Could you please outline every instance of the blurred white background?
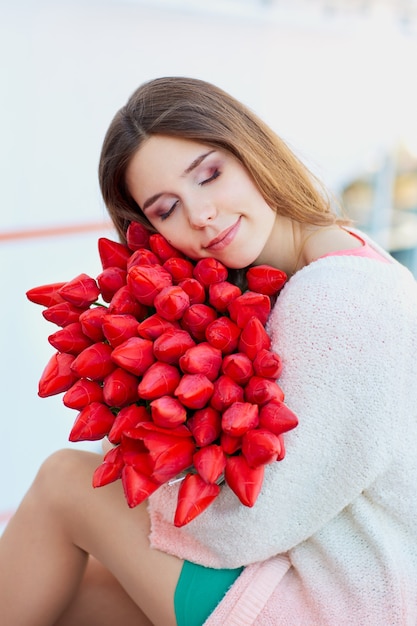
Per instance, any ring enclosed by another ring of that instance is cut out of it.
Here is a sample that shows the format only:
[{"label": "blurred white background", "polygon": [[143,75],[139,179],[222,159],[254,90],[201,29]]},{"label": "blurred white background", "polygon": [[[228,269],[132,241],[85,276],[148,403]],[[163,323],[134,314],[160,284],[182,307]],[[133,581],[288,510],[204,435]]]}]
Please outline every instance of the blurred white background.
[{"label": "blurred white background", "polygon": [[[1,352],[0,371],[1,411],[0,434],[0,527],[19,502],[43,459],[55,449],[68,445],[67,438],[76,413],[63,406],[61,396],[41,400],[37,395],[37,381],[53,350],[46,337],[57,329],[43,319],[40,307],[26,301],[25,292],[35,285],[70,279],[82,272],[95,276],[101,271],[96,243],[98,236],[113,236],[97,187],[97,166],[102,139],[112,116],[141,82],[162,75],[189,75],[214,82],[240,99],[262,116],[290,145],[314,172],[337,194],[355,178],[371,178],[380,188],[381,213],[389,220],[391,188],[381,172],[391,181],[399,146],[412,156],[417,154],[417,92],[415,85],[417,53],[417,14],[414,0],[383,1],[305,0],[142,1],[138,0],[13,0],[0,0],[0,175],[1,183],[0,226]],[[401,235],[411,240],[406,247],[415,247],[413,223],[407,223]]]}]

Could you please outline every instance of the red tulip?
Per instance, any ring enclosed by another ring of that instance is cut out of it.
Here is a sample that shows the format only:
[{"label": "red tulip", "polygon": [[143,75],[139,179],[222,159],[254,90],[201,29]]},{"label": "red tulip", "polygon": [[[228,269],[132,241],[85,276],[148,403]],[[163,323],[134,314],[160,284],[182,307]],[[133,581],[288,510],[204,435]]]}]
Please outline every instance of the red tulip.
[{"label": "red tulip", "polygon": [[281,451],[281,442],[277,435],[274,434],[268,430],[260,428],[258,429],[250,430],[243,436],[242,447],[242,453],[249,465],[249,466],[254,468],[263,465],[276,461]]},{"label": "red tulip", "polygon": [[102,326],[108,311],[107,307],[103,306],[95,306],[97,307],[90,308],[82,312],[79,316],[79,320],[83,333],[94,342],[99,342],[104,340],[104,336]]},{"label": "red tulip", "polygon": [[73,409],[82,410],[84,407],[93,402],[103,402],[103,390],[100,384],[94,381],[83,378],[77,380],[66,392],[63,397],[63,402],[65,406]]},{"label": "red tulip", "polygon": [[93,402],[85,407],[78,415],[70,432],[69,439],[71,442],[75,442],[87,440],[92,441],[101,439],[107,435],[113,424],[114,420],[114,416],[108,406],[98,402]]},{"label": "red tulip", "polygon": [[195,410],[191,417],[187,420],[187,425],[193,436],[196,442],[197,446],[202,447],[210,444],[217,440],[221,432],[221,413],[209,406],[208,406],[198,410]]},{"label": "red tulip", "polygon": [[93,487],[95,488],[109,484],[120,478],[121,478],[124,463],[121,451],[119,447],[116,447],[109,450],[104,457],[102,464],[95,469],[93,476]]},{"label": "red tulip", "polygon": [[286,273],[276,268],[266,265],[257,265],[259,266],[254,266],[248,269],[246,273],[246,278],[249,290],[271,296],[276,295],[282,288],[287,280],[287,276]]},{"label": "red tulip", "polygon": [[158,257],[150,250],[146,249],[137,249],[128,260],[127,265],[127,269],[129,272],[131,268],[136,265],[160,265],[160,261]]},{"label": "red tulip", "polygon": [[256,375],[261,377],[278,379],[282,371],[282,361],[278,354],[267,349],[260,349],[253,361],[253,367]]},{"label": "red tulip", "polygon": [[111,358],[112,349],[110,345],[102,342],[97,342],[86,348],[76,357],[71,366],[71,368],[75,375],[82,378],[88,378],[101,381],[116,367]]},{"label": "red tulip", "polygon": [[242,330],[231,320],[228,317],[222,316],[210,323],[207,327],[205,332],[205,336],[208,342],[213,346],[221,350],[223,354],[229,354],[233,352],[237,349],[239,337]]},{"label": "red tulip", "polygon": [[186,350],[184,354],[180,357],[179,362],[180,367],[183,372],[191,374],[204,374],[210,381],[214,381],[218,376],[222,362],[222,354],[220,350],[212,346],[207,342],[202,342]]},{"label": "red tulip", "polygon": [[113,241],[106,238],[100,238],[98,241],[98,249],[101,262],[103,269],[110,267],[118,267],[122,269],[126,269],[127,261],[131,254],[131,252],[128,247],[118,242]]},{"label": "red tulip", "polygon": [[97,276],[97,282],[101,292],[102,297],[105,302],[110,302],[117,291],[126,284],[127,270],[117,267],[109,267]]},{"label": "red tulip", "polygon": [[242,503],[246,506],[253,507],[261,490],[264,476],[264,471],[265,467],[263,465],[256,468],[251,468],[244,457],[240,455],[228,457],[226,462],[225,475],[226,482]]},{"label": "red tulip", "polygon": [[193,457],[193,464],[198,473],[205,482],[210,483],[215,483],[221,476],[225,470],[226,462],[226,456],[221,446],[219,445],[209,445],[198,450]]},{"label": "red tulip", "polygon": [[145,318],[147,314],[147,307],[139,303],[131,292],[128,286],[126,285],[118,290],[114,295],[110,303],[109,302],[108,312],[112,314],[127,314],[132,315],[139,321]]},{"label": "red tulip", "polygon": [[59,293],[63,298],[65,300],[78,307],[88,307],[95,302],[100,294],[100,290],[95,280],[86,274],[82,273],[75,278],[65,284],[59,289]]},{"label": "red tulip", "polygon": [[120,367],[137,376],[142,376],[155,361],[153,349],[153,343],[149,340],[144,339],[140,337],[130,337],[123,343],[115,347],[111,353],[111,358],[114,363]]},{"label": "red tulip", "polygon": [[63,301],[49,307],[42,312],[43,317],[47,320],[61,327],[64,327],[71,323],[78,321],[80,316],[86,309],[86,307],[77,307],[67,302]]},{"label": "red tulip", "polygon": [[195,450],[195,445],[191,438],[187,437],[176,437],[169,434],[155,433],[150,433],[144,438],[144,442],[149,451],[149,455],[153,462],[153,468],[152,475],[153,479],[161,483],[164,483],[174,478],[180,473],[192,465],[192,461]]},{"label": "red tulip", "polygon": [[228,309],[231,318],[240,328],[244,328],[248,322],[253,316],[257,317],[262,324],[265,325],[267,321],[271,308],[270,298],[267,296],[262,294],[249,291],[245,291],[242,295],[235,299],[229,304]]},{"label": "red tulip", "polygon": [[194,277],[201,283],[206,286],[216,283],[226,281],[228,276],[228,270],[221,262],[213,258],[203,258],[197,262],[194,268]]},{"label": "red tulip", "polygon": [[199,374],[184,374],[174,392],[182,404],[191,409],[201,409],[208,403],[213,393],[213,384],[205,375]]},{"label": "red tulip", "polygon": [[146,400],[152,400],[164,395],[172,395],[179,384],[180,378],[180,373],[176,367],[167,363],[157,361],[146,371],[138,387],[140,397]]},{"label": "red tulip", "polygon": [[127,340],[133,337],[137,336],[138,322],[134,316],[129,314],[108,314],[103,318],[102,327],[102,331],[104,336],[113,348],[114,348],[122,344]]},{"label": "red tulip", "polygon": [[137,327],[137,334],[145,339],[154,340],[156,339],[166,331],[175,328],[180,329],[179,323],[175,322],[171,322],[161,317],[155,313],[144,319]]},{"label": "red tulip", "polygon": [[169,321],[174,321],[179,320],[190,306],[190,302],[188,294],[183,289],[177,285],[172,285],[162,289],[154,298],[153,306],[155,307],[157,314]]},{"label": "red tulip", "polygon": [[254,360],[260,350],[265,349],[269,349],[271,344],[271,340],[264,327],[258,318],[252,317],[247,322],[241,333],[238,344],[239,350],[240,352],[244,352],[251,360]]},{"label": "red tulip", "polygon": [[74,322],[59,330],[48,337],[49,343],[58,351],[76,355],[78,354],[87,347],[92,344],[92,340],[90,339],[83,333],[81,325],[79,322]]},{"label": "red tulip", "polygon": [[199,304],[204,304],[206,297],[205,290],[203,286],[199,281],[194,278],[187,278],[181,281],[177,284],[188,294],[190,301],[190,305]]},{"label": "red tulip", "polygon": [[151,413],[154,423],[165,428],[172,428],[180,425],[186,422],[187,417],[187,413],[185,408],[177,399],[170,396],[162,396],[150,402]]},{"label": "red tulip", "polygon": [[149,248],[149,243],[150,231],[141,223],[132,221],[129,225],[126,232],[126,236],[127,244],[130,250],[136,250],[142,248]]},{"label": "red tulip", "polygon": [[226,455],[233,455],[241,449],[242,443],[242,437],[235,437],[224,432],[222,432],[220,439],[220,444],[223,450]]},{"label": "red tulip", "polygon": [[166,331],[153,342],[153,351],[157,360],[167,363],[173,364],[177,364],[181,355],[191,347],[195,346],[195,342],[187,331],[173,328]]},{"label": "red tulip", "polygon": [[245,385],[250,379],[254,372],[251,359],[246,354],[238,352],[224,356],[222,364],[222,372],[240,385]]},{"label": "red tulip", "polygon": [[156,295],[165,287],[172,285],[172,278],[168,271],[159,265],[153,265],[143,266],[135,265],[128,271],[128,285],[135,298],[142,304],[148,306],[152,306]]},{"label": "red tulip", "polygon": [[73,355],[57,352],[49,360],[41,376],[38,386],[38,395],[42,398],[58,394],[67,390],[73,385],[77,378],[71,367],[75,358]]},{"label": "red tulip", "polygon": [[194,266],[190,261],[184,258],[176,257],[172,257],[163,262],[163,267],[171,274],[174,284],[177,284],[183,280],[193,277],[193,270]]},{"label": "red tulip", "polygon": [[207,327],[215,320],[217,319],[217,313],[213,308],[205,304],[197,304],[192,305],[185,311],[181,320],[181,326],[189,332],[197,341],[204,341]]},{"label": "red tulip", "polygon": [[159,488],[160,483],[145,474],[141,473],[135,467],[128,465],[124,465],[122,472],[122,481],[125,497],[129,507],[133,508],[137,506],[147,499],[154,491]]},{"label": "red tulip", "polygon": [[163,236],[158,233],[150,234],[149,245],[152,251],[160,258],[162,263],[163,263],[172,257],[183,257],[183,254],[171,245]]},{"label": "red tulip", "polygon": [[221,412],[235,402],[242,402],[244,399],[244,389],[229,377],[225,375],[221,375],[214,383],[214,388],[212,397],[210,403],[213,408]]},{"label": "red tulip", "polygon": [[256,404],[261,406],[272,400],[282,401],[284,398],[284,394],[280,386],[273,380],[257,376],[253,376],[245,387],[245,397],[246,401]]},{"label": "red tulip", "polygon": [[178,494],[178,500],[173,524],[177,527],[181,527],[189,523],[199,515],[213,502],[220,492],[220,488],[217,484],[207,483],[197,474],[187,474],[180,486]]},{"label": "red tulip", "polygon": [[251,429],[256,428],[259,422],[258,407],[257,405],[246,402],[235,402],[223,412],[222,419],[222,430],[226,433],[234,437],[241,437]]},{"label": "red tulip", "polygon": [[64,282],[56,282],[58,283],[53,283],[36,287],[31,289],[26,292],[26,296],[31,302],[48,307],[50,307],[63,301],[63,299],[59,292],[60,288],[67,284]]},{"label": "red tulip", "polygon": [[151,419],[149,411],[144,406],[133,404],[128,406],[127,406],[120,409],[108,434],[108,438],[111,443],[116,444],[120,443],[122,436],[124,432],[137,427],[141,423],[145,421],[150,421]]},{"label": "red tulip", "polygon": [[111,407],[122,407],[137,401],[138,399],[138,393],[137,389],[138,385],[138,378],[124,369],[119,367],[112,371],[109,375],[104,378],[103,385],[103,396],[106,403]]},{"label": "red tulip", "polygon": [[218,311],[224,313],[231,302],[242,294],[241,289],[236,285],[227,281],[211,284],[209,287],[209,304]]},{"label": "red tulip", "polygon": [[278,399],[271,399],[260,409],[259,418],[260,427],[267,429],[276,435],[279,435],[295,428],[298,424],[298,418],[283,402]]}]

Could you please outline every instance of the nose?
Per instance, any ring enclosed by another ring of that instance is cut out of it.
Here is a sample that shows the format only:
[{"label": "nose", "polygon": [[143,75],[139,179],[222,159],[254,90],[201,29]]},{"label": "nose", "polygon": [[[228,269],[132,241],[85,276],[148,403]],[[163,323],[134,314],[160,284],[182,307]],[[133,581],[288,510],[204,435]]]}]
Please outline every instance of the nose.
[{"label": "nose", "polygon": [[191,226],[199,229],[203,228],[215,218],[217,214],[216,208],[214,204],[207,202],[203,203],[193,202],[188,208],[188,219]]}]

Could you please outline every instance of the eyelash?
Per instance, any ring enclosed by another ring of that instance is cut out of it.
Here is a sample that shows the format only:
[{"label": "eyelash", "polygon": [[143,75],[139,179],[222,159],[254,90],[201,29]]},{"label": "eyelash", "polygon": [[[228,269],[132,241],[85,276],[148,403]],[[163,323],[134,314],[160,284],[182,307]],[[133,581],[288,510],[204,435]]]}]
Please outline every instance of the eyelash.
[{"label": "eyelash", "polygon": [[[211,182],[220,176],[221,172],[216,168],[211,176],[208,178],[199,183],[197,183],[201,186]],[[178,200],[173,203],[173,204],[167,212],[160,215],[161,222],[165,220],[171,215],[175,208],[178,203]]]}]

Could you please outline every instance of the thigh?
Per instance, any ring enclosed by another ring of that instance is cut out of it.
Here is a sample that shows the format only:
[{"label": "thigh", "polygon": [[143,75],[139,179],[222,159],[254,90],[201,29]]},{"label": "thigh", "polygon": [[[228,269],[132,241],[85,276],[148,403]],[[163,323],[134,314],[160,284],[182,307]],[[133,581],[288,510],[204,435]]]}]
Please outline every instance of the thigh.
[{"label": "thigh", "polygon": [[128,507],[120,481],[96,489],[92,488],[92,476],[95,468],[101,463],[102,456],[78,450],[64,450],[53,455],[44,465],[40,473],[39,480],[49,495],[63,520],[72,542],[87,553],[93,555],[118,581],[137,606],[144,612],[155,626],[176,626],[173,600],[183,561],[173,556],[150,548],[149,539],[150,525],[146,502],[132,509]]}]

